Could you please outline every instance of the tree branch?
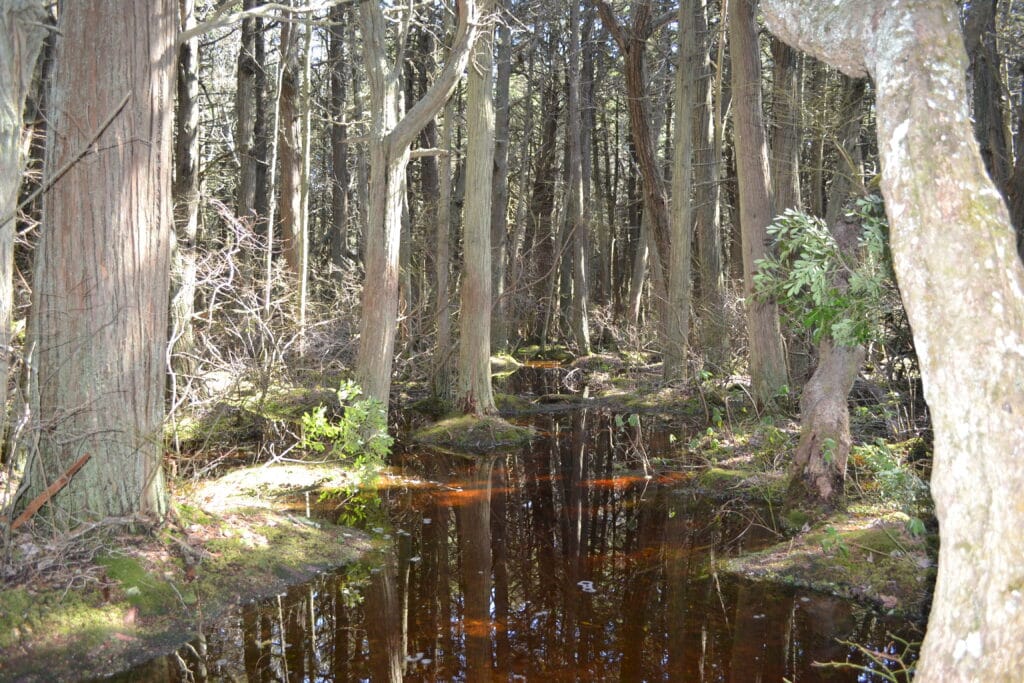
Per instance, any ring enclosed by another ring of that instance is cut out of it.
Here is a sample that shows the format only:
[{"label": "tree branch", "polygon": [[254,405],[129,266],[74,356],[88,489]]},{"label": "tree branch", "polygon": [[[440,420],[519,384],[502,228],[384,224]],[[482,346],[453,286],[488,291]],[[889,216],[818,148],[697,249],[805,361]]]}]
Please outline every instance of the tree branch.
[{"label": "tree branch", "polygon": [[444,68],[421,99],[416,103],[398,123],[389,135],[391,148],[401,150],[410,147],[421,130],[453,93],[457,84],[469,61],[473,45],[478,34],[479,19],[475,0],[458,0],[457,28],[450,55]]},{"label": "tree branch", "polygon": [[887,1],[867,0],[860,2],[827,3],[798,0],[761,0],[760,7],[769,30],[785,42],[826,62],[854,78],[863,78],[869,74],[867,50],[874,32],[872,26],[891,3]]}]

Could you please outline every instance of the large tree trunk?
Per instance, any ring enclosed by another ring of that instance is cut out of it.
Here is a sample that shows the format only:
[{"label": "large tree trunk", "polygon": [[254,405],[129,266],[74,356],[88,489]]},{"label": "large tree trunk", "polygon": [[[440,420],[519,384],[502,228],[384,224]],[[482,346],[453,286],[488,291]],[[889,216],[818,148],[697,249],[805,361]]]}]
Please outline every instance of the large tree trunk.
[{"label": "large tree trunk", "polygon": [[890,222],[894,266],[914,336],[935,433],[932,487],[941,534],[937,584],[916,681],[1017,681],[1024,656],[1024,563],[1024,511],[1019,502],[1024,486],[1024,337],[1024,270],[1018,258],[1006,208],[987,174],[973,134],[964,79],[966,61],[954,3],[938,0],[896,4],[883,0],[858,0],[836,5],[802,0],[764,0],[769,27],[782,38],[854,76],[869,74],[875,79],[877,124],[882,164],[882,186]]},{"label": "large tree trunk", "polygon": [[[197,273],[195,247],[198,228],[200,189],[199,182],[199,139],[198,134],[199,112],[199,40],[197,36],[182,43],[178,49],[177,82],[177,105],[175,119],[175,170],[173,182],[173,193],[175,228],[175,240],[172,259],[171,335],[171,368],[175,375],[192,373],[196,366],[194,355],[195,339],[192,320],[194,314]],[[194,0],[178,0],[182,30],[191,28],[196,24]]]},{"label": "large tree trunk", "polygon": [[691,279],[692,220],[691,201],[692,192],[693,126],[696,75],[700,65],[701,48],[697,41],[694,8],[681,2],[678,12],[679,30],[679,53],[675,85],[675,126],[673,148],[671,233],[666,344],[663,359],[663,373],[666,380],[685,379],[687,375],[687,362],[692,284]]},{"label": "large tree trunk", "polygon": [[[456,401],[462,411],[478,415],[496,413],[490,375],[491,273],[491,197],[494,157],[494,105],[492,97],[493,73],[493,25],[488,25],[481,32],[475,44],[469,72],[466,93],[467,142],[466,151],[466,189],[463,218],[464,234],[463,244],[464,260],[461,290],[460,338]],[[480,0],[479,7],[482,15],[487,16],[494,6],[493,0]]]},{"label": "large tree trunk", "polygon": [[757,300],[754,295],[753,278],[757,268],[756,261],[765,257],[768,251],[767,227],[774,217],[765,130],[762,116],[761,73],[755,14],[756,0],[732,0],[729,5],[729,32],[732,61],[732,83],[735,106],[734,116],[735,144],[739,195],[742,250],[751,382],[754,400],[760,407],[770,404],[787,381],[786,361],[782,343],[777,307],[774,302]]},{"label": "large tree trunk", "polygon": [[109,0],[102,2],[68,4],[62,9],[46,174],[53,184],[44,201],[44,226],[36,253],[32,340],[37,358],[31,395],[40,430],[39,450],[29,463],[30,495],[39,494],[84,453],[92,459],[51,502],[58,524],[69,525],[85,519],[141,513],[162,516],[168,499],[161,464],[169,260],[172,220],[171,194],[173,93],[178,10],[174,0]]},{"label": "large tree trunk", "polygon": [[368,397],[379,400],[386,408],[389,398],[398,302],[400,243],[405,186],[405,171],[409,160],[410,146],[420,131],[449,97],[466,65],[477,33],[477,9],[474,0],[460,1],[456,36],[446,65],[426,94],[403,116],[400,95],[400,78],[402,65],[389,65],[383,9],[374,0],[363,0],[360,5],[364,43],[364,59],[371,96],[371,125],[369,145],[370,168],[366,236],[366,278],[363,289],[360,341],[356,364],[356,377]]},{"label": "large tree trunk", "polygon": [[24,158],[22,152],[23,112],[26,98],[31,88],[35,63],[46,36],[47,17],[41,0],[11,0],[0,7],[0,441],[5,433],[7,386],[13,310],[13,258],[18,194],[21,184]]}]

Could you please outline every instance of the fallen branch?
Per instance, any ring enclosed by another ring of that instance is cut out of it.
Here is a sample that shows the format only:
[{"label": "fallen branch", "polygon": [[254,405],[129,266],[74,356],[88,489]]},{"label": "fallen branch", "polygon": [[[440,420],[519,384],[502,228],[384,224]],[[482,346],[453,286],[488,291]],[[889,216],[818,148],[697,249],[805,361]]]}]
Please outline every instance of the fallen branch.
[{"label": "fallen branch", "polygon": [[59,478],[49,486],[46,490],[31,501],[24,511],[13,523],[10,527],[12,531],[16,529],[23,524],[30,518],[45,504],[70,481],[71,477],[81,469],[90,458],[91,454],[84,454]]}]

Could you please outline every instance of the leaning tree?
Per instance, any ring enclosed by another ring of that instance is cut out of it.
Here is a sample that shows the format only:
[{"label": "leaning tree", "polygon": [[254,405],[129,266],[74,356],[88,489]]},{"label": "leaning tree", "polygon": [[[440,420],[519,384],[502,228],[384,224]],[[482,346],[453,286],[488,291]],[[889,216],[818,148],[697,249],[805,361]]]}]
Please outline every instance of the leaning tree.
[{"label": "leaning tree", "polygon": [[941,538],[937,584],[917,677],[921,681],[1019,681],[1024,649],[1024,505],[1020,504],[1024,481],[1024,268],[1018,258],[1007,208],[986,173],[972,130],[965,81],[966,58],[955,3],[948,0],[850,0],[841,4],[809,0],[764,0],[762,7],[770,29],[782,39],[855,77],[870,75],[875,82],[878,137],[894,267],[914,338],[936,437],[932,485]]}]

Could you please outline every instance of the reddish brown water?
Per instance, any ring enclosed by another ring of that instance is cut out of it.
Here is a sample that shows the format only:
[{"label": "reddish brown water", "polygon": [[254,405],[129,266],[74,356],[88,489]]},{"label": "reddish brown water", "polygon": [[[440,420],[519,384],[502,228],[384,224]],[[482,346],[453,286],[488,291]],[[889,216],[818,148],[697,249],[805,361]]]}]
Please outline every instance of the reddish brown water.
[{"label": "reddish brown water", "polygon": [[637,471],[637,444],[606,414],[583,411],[538,420],[547,436],[520,453],[474,461],[425,453],[410,453],[380,491],[352,505],[320,511],[360,525],[381,540],[378,557],[295,588],[279,599],[247,606],[208,628],[204,637],[157,668],[183,680],[182,661],[197,679],[320,681],[759,681],[872,680],[870,675],[812,667],[813,661],[860,661],[853,650],[836,639],[855,641],[880,652],[888,648],[887,630],[917,639],[910,625],[882,617],[866,607],[814,593],[780,589],[710,572],[711,560],[775,541],[762,511],[700,491],[683,470],[660,472],[649,479]]}]

